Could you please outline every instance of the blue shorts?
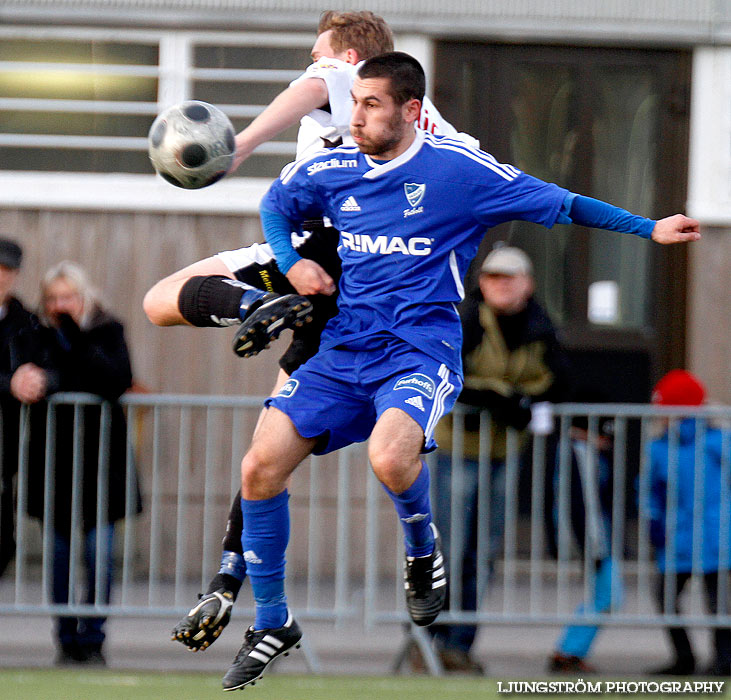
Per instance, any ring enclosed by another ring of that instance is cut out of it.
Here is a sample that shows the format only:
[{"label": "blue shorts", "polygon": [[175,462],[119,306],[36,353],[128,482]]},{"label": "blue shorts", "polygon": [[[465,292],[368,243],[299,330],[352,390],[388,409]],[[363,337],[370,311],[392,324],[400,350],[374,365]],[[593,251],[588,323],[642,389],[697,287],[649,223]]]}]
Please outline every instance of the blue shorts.
[{"label": "blue shorts", "polygon": [[451,410],[462,388],[461,377],[436,360],[395,336],[369,338],[366,344],[361,338],[355,347],[340,346],[320,352],[295,371],[276,396],[266,400],[265,406],[273,406],[288,415],[301,437],[319,439],[314,454],[325,454],[350,444],[367,440],[377,420],[388,408],[396,407],[408,414],[421,426],[425,436],[423,452],[429,452],[436,447],[432,432],[440,418]]}]

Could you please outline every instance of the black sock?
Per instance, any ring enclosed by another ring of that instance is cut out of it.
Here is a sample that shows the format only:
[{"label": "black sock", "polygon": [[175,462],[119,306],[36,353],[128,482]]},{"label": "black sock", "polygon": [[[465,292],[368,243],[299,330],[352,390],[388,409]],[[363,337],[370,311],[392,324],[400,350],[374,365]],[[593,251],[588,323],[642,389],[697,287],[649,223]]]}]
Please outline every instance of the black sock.
[{"label": "black sock", "polygon": [[180,291],[178,299],[178,307],[182,316],[191,324],[198,327],[225,327],[240,324],[242,308],[246,311],[263,298],[266,293],[236,280],[220,275],[212,276],[195,276],[186,281]]},{"label": "black sock", "polygon": [[206,594],[209,594],[224,588],[232,592],[234,601],[235,601],[243,583],[234,577],[224,573],[224,574],[219,573],[215,575],[209,584]]}]

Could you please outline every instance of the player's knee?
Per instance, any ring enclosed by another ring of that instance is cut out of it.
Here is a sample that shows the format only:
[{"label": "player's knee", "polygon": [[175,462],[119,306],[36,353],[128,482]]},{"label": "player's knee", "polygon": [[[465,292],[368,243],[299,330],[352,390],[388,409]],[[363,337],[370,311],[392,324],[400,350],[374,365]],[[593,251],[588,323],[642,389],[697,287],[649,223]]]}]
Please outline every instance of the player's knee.
[{"label": "player's knee", "polygon": [[154,287],[148,290],[143,299],[143,309],[147,317],[153,324],[157,325],[157,317],[155,299]]},{"label": "player's knee", "polygon": [[154,285],[145,295],[143,301],[143,309],[150,322],[156,325],[161,326],[168,325],[159,291],[159,285]]},{"label": "player's knee", "polygon": [[262,477],[263,471],[263,467],[262,462],[254,451],[250,450],[244,457],[241,464],[242,493],[258,484]]},{"label": "player's knee", "polygon": [[272,497],[281,492],[285,479],[281,478],[276,465],[252,447],[243,459],[241,466],[242,488],[242,495],[245,499],[258,500]]},{"label": "player's knee", "polygon": [[399,493],[409,487],[405,477],[405,469],[408,463],[399,449],[392,446],[386,445],[378,449],[370,452],[369,457],[371,464],[375,474],[381,483],[395,493]]}]

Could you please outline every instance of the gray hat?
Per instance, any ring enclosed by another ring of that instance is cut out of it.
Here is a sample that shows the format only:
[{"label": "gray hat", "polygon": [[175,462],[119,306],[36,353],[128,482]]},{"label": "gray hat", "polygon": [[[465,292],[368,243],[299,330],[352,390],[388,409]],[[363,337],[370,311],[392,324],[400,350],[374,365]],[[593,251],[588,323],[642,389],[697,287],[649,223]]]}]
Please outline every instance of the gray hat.
[{"label": "gray hat", "polygon": [[0,238],[0,264],[12,269],[16,269],[21,266],[22,256],[22,249],[17,243],[12,240],[4,238]]},{"label": "gray hat", "polygon": [[480,270],[481,274],[520,275],[518,274],[532,275],[533,271],[533,267],[530,259],[525,252],[520,249],[515,247],[503,246],[492,251],[485,259]]}]

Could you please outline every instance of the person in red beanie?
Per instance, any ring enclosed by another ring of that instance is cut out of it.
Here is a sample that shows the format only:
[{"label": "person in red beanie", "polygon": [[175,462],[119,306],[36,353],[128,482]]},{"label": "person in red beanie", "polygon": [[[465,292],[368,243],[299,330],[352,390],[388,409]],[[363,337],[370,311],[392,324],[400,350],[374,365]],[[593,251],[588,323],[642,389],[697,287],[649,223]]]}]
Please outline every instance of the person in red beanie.
[{"label": "person in red beanie", "polygon": [[[721,461],[723,438],[721,431],[708,425],[706,418],[683,417],[667,419],[664,434],[650,443],[650,489],[645,511],[650,519],[650,537],[654,548],[659,573],[656,596],[660,611],[665,614],[680,614],[679,597],[693,573],[702,574],[708,611],[712,615],[725,615],[729,612],[719,600],[719,592],[727,582],[731,557],[731,524],[726,516],[722,524],[722,503],[731,501],[731,488],[723,478]],[[656,385],[652,394],[652,403],[662,406],[699,406],[705,402],[705,388],[698,378],[684,370],[676,369],[665,375]],[[686,629],[680,626],[670,626],[666,629],[676,656],[671,664],[653,672],[664,675],[692,675],[696,670],[696,661]],[[703,672],[708,675],[731,676],[731,628],[717,627],[714,631],[715,658]],[[696,441],[703,441],[703,457],[696,466]],[[668,502],[677,504],[668,510]],[[702,530],[694,534],[694,525]]]},{"label": "person in red beanie", "polygon": [[652,402],[659,405],[672,406],[699,406],[705,402],[705,387],[695,375],[683,369],[674,369],[667,373],[656,385],[652,394]]}]

